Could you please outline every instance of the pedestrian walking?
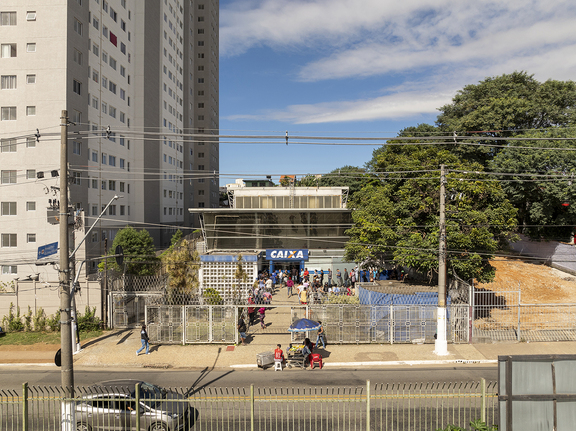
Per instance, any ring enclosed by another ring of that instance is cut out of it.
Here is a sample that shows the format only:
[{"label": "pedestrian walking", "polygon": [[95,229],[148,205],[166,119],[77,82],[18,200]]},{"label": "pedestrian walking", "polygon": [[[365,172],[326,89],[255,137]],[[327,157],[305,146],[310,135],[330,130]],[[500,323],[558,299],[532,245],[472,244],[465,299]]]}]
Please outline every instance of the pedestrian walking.
[{"label": "pedestrian walking", "polygon": [[262,329],[265,329],[266,327],[264,320],[265,316],[266,308],[262,307],[259,309],[259,313],[261,326]]},{"label": "pedestrian walking", "polygon": [[141,328],[141,333],[140,331],[142,347],[136,351],[136,356],[139,356],[139,353],[145,348],[146,348],[146,352],[145,354],[149,355],[149,340],[148,335],[146,330],[146,326],[144,323]]},{"label": "pedestrian walking", "polygon": [[246,335],[246,329],[247,331],[246,325],[242,316],[240,316],[238,322],[237,328],[239,332],[241,343],[241,344],[245,345]]},{"label": "pedestrian walking", "polygon": [[294,286],[294,283],[292,279],[290,278],[288,278],[286,283],[287,287],[287,291],[288,297],[289,299],[292,295],[292,290]]},{"label": "pedestrian walking", "polygon": [[325,348],[326,346],[324,336],[325,336],[324,331],[324,329],[321,321],[318,321],[319,325],[320,323],[320,327],[318,330],[316,343],[316,347],[320,347],[319,346],[320,341],[322,343],[322,347]]}]

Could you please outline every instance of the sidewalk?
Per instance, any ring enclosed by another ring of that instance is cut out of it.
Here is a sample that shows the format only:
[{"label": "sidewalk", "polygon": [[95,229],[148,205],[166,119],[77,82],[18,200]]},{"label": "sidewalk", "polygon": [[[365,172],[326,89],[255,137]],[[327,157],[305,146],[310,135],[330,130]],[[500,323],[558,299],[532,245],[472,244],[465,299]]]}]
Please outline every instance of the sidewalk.
[{"label": "sidewalk", "polygon": [[[99,338],[83,343],[81,351],[74,356],[74,367],[87,368],[128,367],[200,369],[208,368],[231,369],[256,369],[256,355],[261,352],[272,351],[279,342],[285,351],[290,342],[290,335],[287,331],[290,321],[289,308],[278,307],[268,311],[265,320],[268,326],[263,330],[258,323],[249,329],[249,344],[240,346],[211,344],[187,345],[150,345],[150,355],[141,354],[138,358],[135,353],[141,346],[139,329],[132,329],[111,331]],[[576,342],[540,342],[533,343],[457,344],[448,344],[448,356],[437,356],[434,352],[434,344],[378,344],[344,345],[329,344],[325,350],[320,349],[315,352],[323,355],[325,367],[352,368],[431,365],[446,366],[484,364],[496,364],[499,355],[568,354],[576,355]],[[54,356],[60,345],[0,346],[0,365],[29,366],[43,365],[54,366]],[[297,297],[287,298],[284,288],[274,296],[273,306],[277,303],[297,305]],[[293,368],[287,371],[300,371]]]}]

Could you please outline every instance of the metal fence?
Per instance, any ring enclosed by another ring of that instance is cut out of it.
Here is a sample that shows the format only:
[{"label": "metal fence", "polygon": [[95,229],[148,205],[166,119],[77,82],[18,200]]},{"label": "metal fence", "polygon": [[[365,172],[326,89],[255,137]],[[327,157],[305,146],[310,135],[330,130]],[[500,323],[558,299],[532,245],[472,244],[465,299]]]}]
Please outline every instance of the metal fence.
[{"label": "metal fence", "polygon": [[[486,383],[482,378],[481,382],[394,384],[374,384],[369,381],[362,387],[266,388],[255,387],[231,388],[172,389],[157,398],[142,390],[130,393],[116,388],[112,391],[93,388],[77,388],[75,398],[67,399],[60,387],[29,387],[24,383],[22,390],[0,389],[0,428],[7,431],[60,430],[63,415],[72,422],[72,429],[96,431],[105,430],[129,430],[170,431],[191,429],[218,431],[223,430],[266,431],[289,430],[333,431],[364,430],[408,430],[431,431],[451,425],[469,427],[470,421],[480,419],[489,424],[497,424],[499,419],[496,382]],[[74,418],[67,414],[65,406],[75,412]]]}]

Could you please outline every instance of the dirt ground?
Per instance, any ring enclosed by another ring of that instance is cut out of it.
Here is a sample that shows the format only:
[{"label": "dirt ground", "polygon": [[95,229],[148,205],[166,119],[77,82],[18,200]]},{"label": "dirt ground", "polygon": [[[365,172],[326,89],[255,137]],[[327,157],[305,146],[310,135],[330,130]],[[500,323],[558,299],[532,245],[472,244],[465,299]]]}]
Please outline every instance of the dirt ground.
[{"label": "dirt ground", "polygon": [[576,303],[576,277],[572,275],[544,265],[528,263],[516,260],[500,260],[490,261],[496,269],[496,276],[494,281],[490,283],[478,284],[476,287],[494,291],[507,291],[520,289],[522,303],[534,304],[541,303]]}]

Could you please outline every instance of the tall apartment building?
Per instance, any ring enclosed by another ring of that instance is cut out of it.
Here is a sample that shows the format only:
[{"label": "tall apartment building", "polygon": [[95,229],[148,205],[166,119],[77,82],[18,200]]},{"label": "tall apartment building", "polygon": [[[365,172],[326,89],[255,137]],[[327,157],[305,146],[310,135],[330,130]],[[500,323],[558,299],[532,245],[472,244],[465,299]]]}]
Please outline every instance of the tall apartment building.
[{"label": "tall apartment building", "polygon": [[[47,214],[59,203],[60,147],[60,112],[67,109],[69,118],[69,202],[78,212],[75,235],[79,239],[114,196],[118,195],[85,243],[85,257],[101,256],[104,252],[104,239],[110,246],[117,231],[127,225],[148,228],[159,248],[169,243],[171,235],[179,226],[195,227],[187,209],[192,206],[209,207],[218,205],[218,182],[214,175],[218,170],[218,141],[209,142],[202,135],[218,134],[218,0],[3,0],[0,4],[1,143],[0,162],[0,247],[1,283],[37,274],[41,280],[58,279],[51,266],[36,266],[38,247],[58,241],[59,225],[48,223]],[[59,260],[56,254],[40,261]],[[94,271],[96,261],[86,265]]]}]

